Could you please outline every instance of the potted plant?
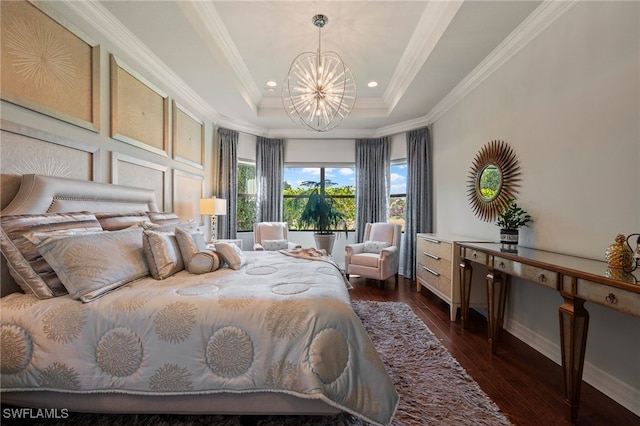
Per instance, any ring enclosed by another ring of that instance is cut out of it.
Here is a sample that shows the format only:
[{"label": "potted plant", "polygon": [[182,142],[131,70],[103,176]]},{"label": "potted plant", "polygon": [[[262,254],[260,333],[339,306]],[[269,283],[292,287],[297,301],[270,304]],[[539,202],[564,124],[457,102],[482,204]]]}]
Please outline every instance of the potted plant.
[{"label": "potted plant", "polygon": [[514,199],[507,199],[503,210],[498,216],[497,224],[500,228],[500,242],[512,246],[517,245],[519,240],[519,228],[528,225],[532,220],[531,216],[523,209],[517,205]]},{"label": "potted plant", "polygon": [[308,189],[298,198],[307,198],[307,202],[301,214],[299,221],[299,227],[305,227],[315,229],[314,237],[317,249],[325,249],[329,255],[332,250],[335,239],[335,231],[344,231],[348,236],[346,215],[335,206],[334,199],[326,193],[326,186],[337,185],[329,180],[325,180],[322,182],[304,181],[300,185]]}]

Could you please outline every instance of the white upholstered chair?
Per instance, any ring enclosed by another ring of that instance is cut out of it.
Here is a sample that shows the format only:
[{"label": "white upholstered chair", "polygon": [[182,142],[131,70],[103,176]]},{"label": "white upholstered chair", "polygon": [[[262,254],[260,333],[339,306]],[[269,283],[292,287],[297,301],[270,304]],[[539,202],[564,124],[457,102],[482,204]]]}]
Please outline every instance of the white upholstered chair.
[{"label": "white upholstered chair", "polygon": [[379,223],[366,223],[363,242],[361,243],[346,245],[345,272],[348,278],[350,274],[359,275],[362,277],[375,279],[383,281],[395,274],[395,284],[398,284],[399,255],[401,236],[401,225],[397,224],[385,223]]},{"label": "white upholstered chair", "polygon": [[293,242],[288,241],[288,222],[259,222],[254,224],[253,230],[254,232],[254,242],[253,249],[256,251],[301,248],[301,245]]}]

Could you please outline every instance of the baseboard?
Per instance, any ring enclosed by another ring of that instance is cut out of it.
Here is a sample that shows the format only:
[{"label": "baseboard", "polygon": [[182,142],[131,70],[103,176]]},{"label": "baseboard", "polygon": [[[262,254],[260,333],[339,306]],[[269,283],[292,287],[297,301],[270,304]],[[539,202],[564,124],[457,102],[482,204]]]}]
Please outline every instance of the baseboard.
[{"label": "baseboard", "polygon": [[[592,364],[585,362],[583,373],[583,380],[627,409],[640,417],[640,390],[636,389]],[[561,365],[561,349],[559,343],[555,343],[517,322],[506,318],[505,319],[504,329],[511,334],[559,365]]]}]

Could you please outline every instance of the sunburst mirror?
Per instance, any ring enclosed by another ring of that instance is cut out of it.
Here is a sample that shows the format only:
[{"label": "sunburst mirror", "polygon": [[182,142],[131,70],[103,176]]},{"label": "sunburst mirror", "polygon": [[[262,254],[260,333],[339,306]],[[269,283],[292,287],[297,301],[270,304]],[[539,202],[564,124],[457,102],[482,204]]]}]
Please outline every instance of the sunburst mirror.
[{"label": "sunburst mirror", "polygon": [[516,154],[506,142],[499,140],[493,140],[483,146],[475,157],[468,176],[468,196],[473,212],[481,219],[488,222],[494,221],[509,198],[515,199],[520,180],[520,168]]}]

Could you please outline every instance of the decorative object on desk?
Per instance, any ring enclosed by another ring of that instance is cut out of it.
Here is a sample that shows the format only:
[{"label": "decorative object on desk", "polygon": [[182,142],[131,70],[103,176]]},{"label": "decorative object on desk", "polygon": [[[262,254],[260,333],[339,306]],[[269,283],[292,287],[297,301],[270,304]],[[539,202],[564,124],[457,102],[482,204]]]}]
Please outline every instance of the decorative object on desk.
[{"label": "decorative object on desk", "polygon": [[523,209],[517,205],[514,199],[510,198],[507,199],[502,211],[498,215],[497,226],[500,226],[500,242],[508,247],[508,249],[512,249],[519,244],[519,228],[528,225],[532,220],[531,216]]},{"label": "decorative object on desk", "polygon": [[621,281],[633,283],[637,283],[635,276],[630,272],[626,272],[624,269],[607,268],[606,275],[607,277],[615,279]]},{"label": "decorative object on desk", "polygon": [[609,246],[605,253],[609,268],[613,269],[632,270],[634,263],[634,257],[632,249],[626,244],[626,237],[622,234],[618,234],[615,239],[615,243]]},{"label": "decorative object on desk", "polygon": [[214,197],[210,198],[206,198],[200,199],[200,214],[210,216],[210,238],[209,242],[213,242],[217,237],[216,221],[216,217],[220,215],[226,215],[226,199],[221,199]]},{"label": "decorative object on desk", "polygon": [[[636,269],[640,267],[640,233],[634,233],[627,236],[626,242],[629,248],[633,253],[634,260],[633,264],[631,268],[626,268],[625,271],[628,272],[632,272],[636,270]],[[636,241],[636,245],[635,249],[631,246],[630,239],[633,237],[637,237]]]},{"label": "decorative object on desk", "polygon": [[508,199],[515,198],[520,179],[520,168],[516,154],[506,142],[498,140],[493,140],[482,147],[475,157],[468,178],[468,197],[473,211],[482,221],[493,222]]},{"label": "decorative object on desk", "polygon": [[325,179],[320,182],[306,181],[302,182],[300,186],[308,188],[296,198],[296,201],[306,199],[306,203],[301,214],[298,226],[301,229],[313,230],[316,244],[316,248],[326,250],[327,254],[331,254],[335,238],[335,231],[341,231],[348,235],[347,224],[347,218],[345,214],[337,208],[334,198],[326,192],[326,186],[331,186],[336,184],[334,182]]}]

